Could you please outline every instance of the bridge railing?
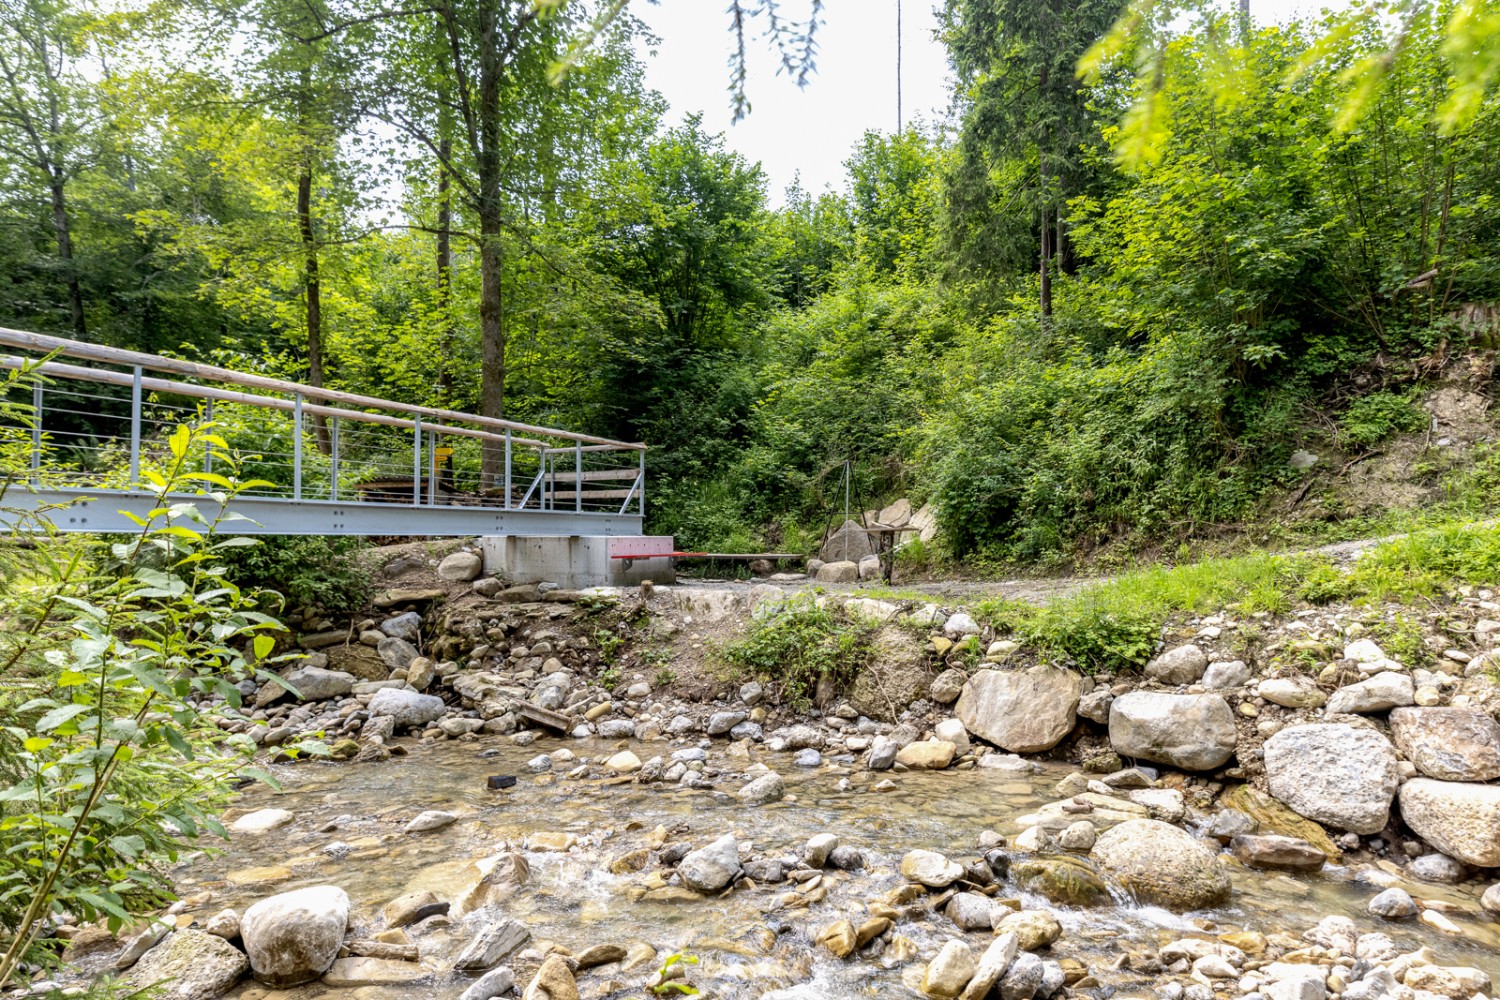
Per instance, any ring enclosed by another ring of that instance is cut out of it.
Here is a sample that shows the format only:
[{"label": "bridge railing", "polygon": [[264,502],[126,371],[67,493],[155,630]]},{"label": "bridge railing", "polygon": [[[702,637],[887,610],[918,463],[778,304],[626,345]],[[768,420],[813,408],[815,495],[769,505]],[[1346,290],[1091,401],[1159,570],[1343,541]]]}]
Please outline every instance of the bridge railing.
[{"label": "bridge railing", "polygon": [[[32,427],[9,427],[9,433],[30,435],[28,480],[36,488],[133,492],[146,472],[168,459],[166,436],[179,424],[210,421],[241,458],[241,477],[268,481],[253,493],[296,500],[430,507],[479,507],[503,510],[644,515],[646,446],[450,410],[402,403],[137,352],[0,328],[0,367],[14,369],[30,363],[40,377],[31,390]],[[203,471],[216,471],[207,448],[198,465]]]}]

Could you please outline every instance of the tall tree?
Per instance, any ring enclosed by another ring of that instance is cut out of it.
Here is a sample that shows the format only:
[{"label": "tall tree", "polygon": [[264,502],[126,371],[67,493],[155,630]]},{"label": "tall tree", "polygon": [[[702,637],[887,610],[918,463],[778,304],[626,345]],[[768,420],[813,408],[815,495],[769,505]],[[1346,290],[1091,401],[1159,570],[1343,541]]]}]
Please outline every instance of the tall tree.
[{"label": "tall tree", "polygon": [[[1124,0],[948,0],[944,12],[944,39],[960,83],[964,116],[959,154],[971,160],[957,171],[988,182],[1005,176],[1013,189],[994,192],[1013,204],[1021,194],[1034,210],[1040,312],[1044,318],[1052,313],[1051,279],[1054,268],[1069,255],[1063,207],[1069,197],[1085,192],[1095,170],[1084,150],[1099,143],[1099,127],[1087,93],[1073,71],[1080,57],[1117,18]],[[1025,171],[1001,169],[1001,163],[1030,165]],[[981,212],[995,211],[988,197],[980,199]]]},{"label": "tall tree", "polygon": [[88,166],[100,140],[102,101],[82,61],[107,40],[106,23],[88,6],[44,0],[18,0],[0,8],[0,148],[23,169],[27,180],[45,191],[50,209],[50,223],[56,250],[55,271],[65,289],[67,313],[72,334],[81,340],[87,336],[85,305],[76,258],[73,215],[69,200],[69,184]]}]

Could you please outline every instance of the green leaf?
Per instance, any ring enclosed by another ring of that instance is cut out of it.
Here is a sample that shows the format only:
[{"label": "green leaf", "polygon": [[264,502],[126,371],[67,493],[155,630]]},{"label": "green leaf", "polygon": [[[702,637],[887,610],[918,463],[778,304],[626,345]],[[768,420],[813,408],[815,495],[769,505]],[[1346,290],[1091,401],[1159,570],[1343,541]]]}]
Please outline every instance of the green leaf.
[{"label": "green leaf", "polygon": [[256,660],[264,660],[274,649],[275,645],[275,641],[274,637],[266,635],[257,635],[253,641],[253,649]]},{"label": "green leaf", "polygon": [[25,750],[30,753],[38,753],[48,748],[54,743],[54,739],[37,736],[33,736],[26,739],[23,745]]},{"label": "green leaf", "polygon": [[41,717],[36,724],[38,731],[46,732],[58,729],[70,720],[91,710],[93,706],[86,704],[70,704],[52,710]]},{"label": "green leaf", "polygon": [[195,755],[191,746],[178,729],[171,727],[163,727],[163,734],[168,744],[182,756],[188,760],[195,760]]}]

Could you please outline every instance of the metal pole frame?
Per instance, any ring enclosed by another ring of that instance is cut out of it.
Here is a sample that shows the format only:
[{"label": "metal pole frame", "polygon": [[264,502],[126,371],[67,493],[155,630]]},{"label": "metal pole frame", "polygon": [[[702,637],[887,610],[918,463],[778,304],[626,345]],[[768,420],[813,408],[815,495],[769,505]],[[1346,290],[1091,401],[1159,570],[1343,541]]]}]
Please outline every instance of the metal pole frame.
[{"label": "metal pole frame", "polygon": [[[212,473],[213,461],[213,457],[212,444],[205,442],[204,472]],[[205,423],[210,424],[213,422],[214,405],[214,400],[210,398],[205,401],[204,413]]]},{"label": "metal pole frame", "polygon": [[423,434],[420,415],[416,415],[414,419],[413,496],[413,506],[421,506],[421,483]]},{"label": "metal pole frame", "polygon": [[582,484],[583,480],[582,471],[582,461],[581,442],[575,442],[575,512],[581,512],[583,508],[582,504],[583,494]]},{"label": "metal pole frame", "polygon": [[42,447],[43,384],[39,381],[33,385],[32,444],[30,467],[30,482],[33,488],[40,486],[40,474]]},{"label": "metal pole frame", "polygon": [[505,450],[504,477],[502,501],[502,509],[506,510],[510,509],[512,481],[512,434],[508,428],[505,433]]},{"label": "metal pole frame", "polygon": [[129,470],[129,481],[131,489],[138,488],[140,480],[140,462],[142,411],[142,385],[143,371],[141,365],[134,365],[132,371],[132,389]]},{"label": "metal pole frame", "polygon": [[302,498],[303,421],[303,396],[298,392],[294,397],[293,426],[294,439],[293,446],[293,498],[298,500]]},{"label": "metal pole frame", "polygon": [[330,472],[330,500],[338,501],[339,479],[339,447],[340,443],[339,430],[339,421],[337,417],[329,417],[330,435],[331,467]]},{"label": "metal pole frame", "polygon": [[428,506],[437,506],[437,459],[438,435],[436,431],[429,431],[428,446]]}]

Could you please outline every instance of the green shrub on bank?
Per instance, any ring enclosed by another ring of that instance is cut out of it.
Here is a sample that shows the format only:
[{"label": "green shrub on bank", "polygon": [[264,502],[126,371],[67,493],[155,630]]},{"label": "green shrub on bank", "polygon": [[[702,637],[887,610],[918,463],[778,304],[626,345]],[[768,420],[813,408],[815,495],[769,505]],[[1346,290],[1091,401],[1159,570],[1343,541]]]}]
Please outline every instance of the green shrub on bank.
[{"label": "green shrub on bank", "polygon": [[815,593],[801,593],[774,605],[761,605],[744,636],[721,647],[718,654],[723,661],[750,676],[778,687],[784,700],[795,707],[806,707],[821,680],[828,679],[837,689],[848,690],[871,657],[874,626],[853,620],[829,601],[820,607]]},{"label": "green shrub on bank", "polygon": [[288,608],[312,607],[333,614],[358,610],[368,600],[371,590],[368,571],[360,565],[358,554],[366,545],[362,539],[350,537],[296,536],[263,536],[257,545],[228,550],[225,561],[226,577],[241,587],[273,591],[282,595]]}]

